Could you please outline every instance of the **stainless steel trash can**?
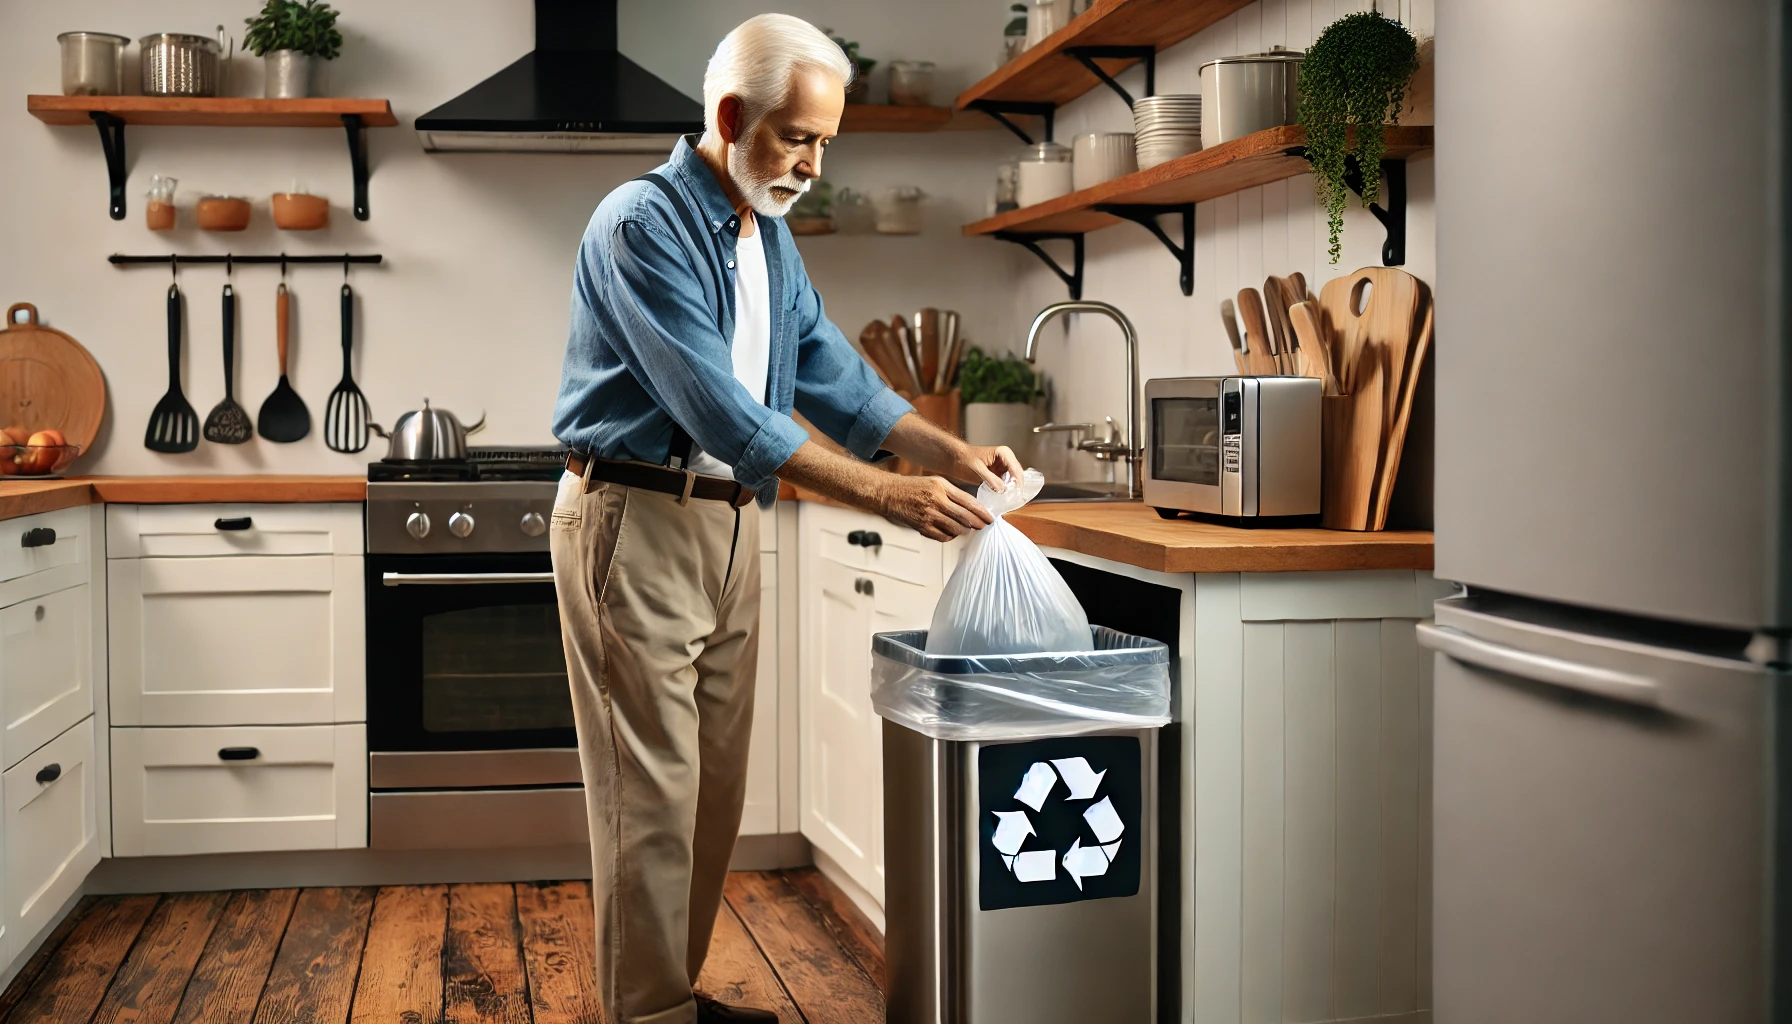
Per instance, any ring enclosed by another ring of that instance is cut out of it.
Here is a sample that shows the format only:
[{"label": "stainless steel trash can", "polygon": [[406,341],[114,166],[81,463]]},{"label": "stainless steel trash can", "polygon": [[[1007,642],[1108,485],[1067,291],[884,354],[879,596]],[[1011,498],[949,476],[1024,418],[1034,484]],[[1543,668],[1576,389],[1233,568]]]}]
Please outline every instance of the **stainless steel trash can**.
[{"label": "stainless steel trash can", "polygon": [[[885,899],[889,1024],[1142,1024],[1156,1019],[1158,727],[1124,728],[1066,712],[1065,721],[1038,738],[940,739],[886,716],[883,723]],[[936,698],[928,731],[952,734],[955,709],[976,715],[979,676],[1019,680],[1049,704],[1055,679],[1074,690],[1076,674],[1060,655],[960,658],[924,655],[925,631],[879,634],[874,640],[874,658],[926,671]],[[1168,652],[1157,642],[1097,628],[1097,653],[1076,655],[1077,663],[1152,666],[1163,677],[1167,717]],[[954,701],[954,680],[964,683],[965,701]]]}]

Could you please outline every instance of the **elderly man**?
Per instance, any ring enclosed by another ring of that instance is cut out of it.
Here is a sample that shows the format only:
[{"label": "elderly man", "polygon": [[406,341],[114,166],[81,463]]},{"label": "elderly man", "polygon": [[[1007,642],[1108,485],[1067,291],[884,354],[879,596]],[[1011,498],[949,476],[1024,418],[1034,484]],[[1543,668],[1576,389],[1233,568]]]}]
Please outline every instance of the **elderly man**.
[{"label": "elderly man", "polygon": [[773,502],[780,478],[944,540],[992,521],[980,504],[942,478],[895,476],[817,445],[791,417],[793,408],[862,460],[893,452],[953,478],[1001,487],[1000,474],[1021,472],[1007,448],[974,448],[928,424],[878,379],[828,318],[781,218],[821,172],[824,151],[837,132],[852,67],[835,43],[805,21],[763,14],[729,32],[710,60],[704,83],[705,133],[679,141],[669,161],[604,198],[580,245],[555,433],[572,450],[552,518],[551,547],[576,715],[593,850],[599,986],[609,1019],[619,1024],[776,1020],[771,1014],[694,996],[741,817],[753,700],[759,593],[759,508]]}]

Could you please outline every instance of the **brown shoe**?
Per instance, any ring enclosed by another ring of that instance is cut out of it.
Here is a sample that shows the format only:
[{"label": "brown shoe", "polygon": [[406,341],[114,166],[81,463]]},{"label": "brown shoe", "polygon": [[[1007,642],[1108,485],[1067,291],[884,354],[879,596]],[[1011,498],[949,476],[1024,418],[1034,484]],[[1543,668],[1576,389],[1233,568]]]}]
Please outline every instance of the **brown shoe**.
[{"label": "brown shoe", "polygon": [[779,1019],[775,1013],[762,1009],[729,1005],[699,994],[696,998],[698,1011],[697,1016],[699,1024],[778,1024]]}]

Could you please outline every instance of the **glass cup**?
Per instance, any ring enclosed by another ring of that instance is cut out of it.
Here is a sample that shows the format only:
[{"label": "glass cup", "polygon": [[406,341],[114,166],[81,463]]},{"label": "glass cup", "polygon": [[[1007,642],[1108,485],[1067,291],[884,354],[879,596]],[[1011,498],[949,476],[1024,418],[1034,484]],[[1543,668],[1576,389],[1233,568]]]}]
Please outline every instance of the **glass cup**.
[{"label": "glass cup", "polygon": [[146,223],[149,230],[156,231],[172,230],[176,225],[176,210],[174,204],[174,196],[177,185],[177,178],[158,175],[152,178],[151,185],[146,192]]},{"label": "glass cup", "polygon": [[897,60],[890,63],[889,96],[891,104],[906,106],[928,106],[932,105],[935,66],[934,62]]}]

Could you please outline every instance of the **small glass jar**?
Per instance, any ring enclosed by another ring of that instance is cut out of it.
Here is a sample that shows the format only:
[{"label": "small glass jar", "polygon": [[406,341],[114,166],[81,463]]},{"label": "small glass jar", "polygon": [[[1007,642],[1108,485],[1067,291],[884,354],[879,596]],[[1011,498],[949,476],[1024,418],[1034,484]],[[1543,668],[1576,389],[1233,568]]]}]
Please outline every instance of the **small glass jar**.
[{"label": "small glass jar", "polygon": [[1069,193],[1073,190],[1072,150],[1068,147],[1049,141],[1028,146],[1018,164],[1016,199],[1021,207],[1032,206]]},{"label": "small glass jar", "polygon": [[1036,46],[1063,26],[1064,22],[1059,0],[1031,0],[1027,26],[1027,48]]},{"label": "small glass jar", "polygon": [[174,203],[174,196],[177,184],[176,178],[158,175],[152,178],[151,185],[146,194],[146,225],[150,231],[165,231],[174,229],[176,225],[176,209]]},{"label": "small glass jar", "polygon": [[891,104],[901,106],[932,106],[935,66],[934,62],[897,60],[891,62],[888,91]]},{"label": "small glass jar", "polygon": [[1021,55],[1027,49],[1028,25],[1028,5],[1021,3],[1012,3],[1009,8],[1009,16],[1004,29],[1002,63],[1010,61]]},{"label": "small glass jar", "polygon": [[913,235],[921,233],[923,226],[923,202],[926,194],[916,186],[902,186],[884,189],[878,194],[875,204],[875,225],[877,233],[895,235]]},{"label": "small glass jar", "polygon": [[832,208],[833,217],[838,230],[845,234],[869,234],[874,232],[876,216],[870,197],[852,188],[842,188],[835,197]]},{"label": "small glass jar", "polygon": [[1015,161],[1008,161],[998,166],[996,183],[994,212],[999,214],[1018,208],[1016,185],[1018,169]]}]

